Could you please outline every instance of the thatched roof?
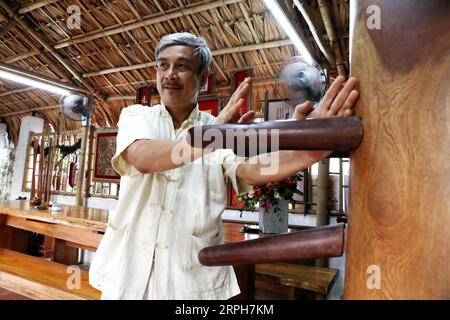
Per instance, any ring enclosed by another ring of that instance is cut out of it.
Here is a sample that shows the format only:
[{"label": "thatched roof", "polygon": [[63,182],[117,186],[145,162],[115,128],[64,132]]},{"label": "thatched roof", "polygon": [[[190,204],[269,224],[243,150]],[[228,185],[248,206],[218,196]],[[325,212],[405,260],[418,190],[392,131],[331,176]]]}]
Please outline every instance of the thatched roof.
[{"label": "thatched roof", "polygon": [[[297,53],[273,16],[266,9],[260,0],[220,0],[214,1],[182,0],[60,0],[35,1],[23,0],[7,0],[0,3],[0,61],[62,81],[96,94],[96,109],[92,120],[95,125],[101,127],[115,126],[122,108],[133,103],[137,85],[154,82],[156,71],[154,65],[154,49],[160,38],[169,32],[189,31],[205,38],[213,53],[212,71],[216,79],[215,93],[227,97],[231,94],[230,82],[233,72],[245,68],[251,68],[253,75],[253,108],[260,110],[266,89],[271,99],[280,98],[274,88],[274,79],[283,62]],[[348,69],[348,0],[304,1],[303,6],[318,34],[315,38],[301,13],[293,4],[293,0],[281,1],[308,45],[316,60],[333,75],[337,73],[336,64],[343,67],[345,73]],[[0,80],[0,119],[8,124],[8,131],[13,141],[17,142],[21,117],[32,114],[46,118],[54,128],[58,125],[58,95]],[[69,5],[77,5],[81,11],[81,29],[71,28],[68,10]],[[320,9],[327,11],[336,40],[331,44]],[[78,123],[64,118],[62,128],[69,129],[77,127]],[[317,42],[318,37],[322,43],[322,51]]]}]

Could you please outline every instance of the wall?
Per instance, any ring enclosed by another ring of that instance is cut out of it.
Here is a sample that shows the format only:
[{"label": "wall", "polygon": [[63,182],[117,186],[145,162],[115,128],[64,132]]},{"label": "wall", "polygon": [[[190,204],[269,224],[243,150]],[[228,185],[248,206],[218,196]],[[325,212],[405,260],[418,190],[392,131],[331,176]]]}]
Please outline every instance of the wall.
[{"label": "wall", "polygon": [[16,157],[14,165],[14,172],[12,181],[11,192],[9,198],[12,200],[16,199],[20,196],[29,196],[29,194],[22,192],[22,188],[23,178],[25,170],[25,166],[27,147],[30,132],[41,133],[44,125],[44,119],[30,116],[22,117],[20,130],[19,135],[19,142],[16,149]]}]

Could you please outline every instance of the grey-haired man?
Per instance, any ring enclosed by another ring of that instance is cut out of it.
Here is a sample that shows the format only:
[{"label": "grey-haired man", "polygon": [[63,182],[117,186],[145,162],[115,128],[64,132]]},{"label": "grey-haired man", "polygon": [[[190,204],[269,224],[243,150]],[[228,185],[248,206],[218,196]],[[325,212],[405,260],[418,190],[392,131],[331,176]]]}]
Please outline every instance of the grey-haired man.
[{"label": "grey-haired man", "polygon": [[[123,109],[118,125],[117,149],[111,164],[122,175],[118,206],[109,219],[108,227],[90,269],[90,284],[102,291],[102,299],[229,299],[240,292],[232,267],[203,267],[198,260],[198,253],[202,248],[223,242],[221,215],[226,205],[226,190],[224,180],[227,175],[237,192],[248,190],[249,185],[281,180],[298,172],[329,154],[329,152],[278,151],[279,170],[270,175],[261,173],[262,164],[256,156],[252,161],[235,155],[229,150],[219,150],[207,153],[189,146],[185,139],[188,129],[198,125],[249,122],[255,113],[250,112],[239,118],[239,110],[250,85],[250,79],[246,79],[237,89],[217,118],[198,110],[197,97],[208,76],[208,69],[212,59],[210,50],[203,39],[188,33],[177,33],[164,36],[156,48],[157,82],[161,103],[151,108],[135,105]],[[319,108],[311,112],[311,117],[350,116],[358,94],[353,88],[356,84],[356,79],[350,79],[342,89],[344,78],[338,78],[329,89]],[[296,107],[293,118],[304,119],[306,114],[312,107],[312,103],[305,103]],[[174,158],[175,150],[183,150],[189,154],[183,164]]]}]

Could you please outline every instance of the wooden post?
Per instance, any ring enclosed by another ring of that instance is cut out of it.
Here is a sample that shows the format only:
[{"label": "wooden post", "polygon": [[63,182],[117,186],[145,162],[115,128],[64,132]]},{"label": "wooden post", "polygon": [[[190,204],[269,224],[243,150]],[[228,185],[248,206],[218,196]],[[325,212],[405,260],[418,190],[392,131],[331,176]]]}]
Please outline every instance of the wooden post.
[{"label": "wooden post", "polygon": [[450,299],[449,267],[450,255],[450,183],[449,113],[450,53],[450,2],[445,0],[384,1],[360,0],[351,2],[350,25],[351,75],[359,78],[361,95],[355,113],[363,119],[364,134],[361,146],[351,155],[350,180],[350,205],[347,241],[346,268],[344,295],[346,299]]},{"label": "wooden post", "polygon": [[88,125],[84,125],[83,127],[82,125],[82,135],[79,164],[78,170],[77,181],[76,206],[83,206],[84,202],[83,191],[83,186],[85,173],[86,155],[86,149],[89,129]]},{"label": "wooden post", "polygon": [[[328,192],[329,170],[329,158],[326,158],[319,161],[318,166],[317,189],[317,195],[316,218],[316,227],[320,227],[328,225]],[[314,262],[316,267],[328,267],[328,259],[318,259]]]},{"label": "wooden post", "polygon": [[93,154],[94,147],[94,143],[95,127],[93,126],[89,126],[89,131],[88,136],[89,144],[87,158],[87,173],[86,178],[85,193],[85,197],[89,197],[90,195],[90,184],[92,177]]}]

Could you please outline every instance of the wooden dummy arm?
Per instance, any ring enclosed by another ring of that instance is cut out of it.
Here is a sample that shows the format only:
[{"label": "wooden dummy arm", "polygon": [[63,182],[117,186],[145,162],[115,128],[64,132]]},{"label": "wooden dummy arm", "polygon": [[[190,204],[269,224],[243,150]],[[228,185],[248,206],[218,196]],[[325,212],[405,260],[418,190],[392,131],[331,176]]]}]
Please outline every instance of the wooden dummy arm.
[{"label": "wooden dummy arm", "polygon": [[[189,129],[188,143],[192,146],[199,148],[226,149],[233,149],[236,154],[250,156],[257,154],[281,150],[324,150],[345,152],[355,150],[359,145],[361,141],[363,133],[363,128],[361,120],[358,116],[342,118],[328,118],[303,120],[269,121],[252,124],[233,124],[197,126]],[[277,150],[272,150],[274,146],[271,142],[272,139],[278,139],[279,145]]]},{"label": "wooden dummy arm", "polygon": [[210,266],[215,266],[264,263],[275,262],[290,261],[302,259],[317,259],[342,256],[344,245],[344,224],[336,224],[323,227],[310,229],[289,233],[233,243],[213,246],[202,249],[199,253],[199,260],[203,265]]}]

